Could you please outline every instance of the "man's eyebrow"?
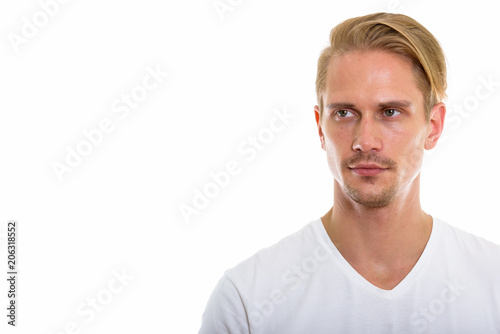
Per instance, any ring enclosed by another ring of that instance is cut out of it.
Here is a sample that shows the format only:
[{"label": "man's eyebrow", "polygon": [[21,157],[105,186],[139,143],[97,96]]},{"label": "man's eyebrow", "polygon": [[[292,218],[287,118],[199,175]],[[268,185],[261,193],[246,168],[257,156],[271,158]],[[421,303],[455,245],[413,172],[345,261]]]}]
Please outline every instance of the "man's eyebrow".
[{"label": "man's eyebrow", "polygon": [[327,105],[326,106],[327,109],[332,109],[345,108],[349,108],[351,109],[355,107],[355,105],[351,103],[339,102],[337,103],[331,103]]},{"label": "man's eyebrow", "polygon": [[[413,105],[412,104],[412,103],[408,101],[404,100],[391,100],[393,101],[388,101],[382,102],[378,104],[378,107],[382,109],[394,107],[397,108],[407,108]],[[355,105],[351,103],[345,102],[336,102],[334,103],[330,103],[326,105],[327,110],[328,109],[340,109],[338,108],[354,109]]]},{"label": "man's eyebrow", "polygon": [[412,103],[408,101],[402,100],[394,100],[392,101],[382,102],[377,106],[382,109],[393,107],[400,108],[407,108],[412,106]]}]

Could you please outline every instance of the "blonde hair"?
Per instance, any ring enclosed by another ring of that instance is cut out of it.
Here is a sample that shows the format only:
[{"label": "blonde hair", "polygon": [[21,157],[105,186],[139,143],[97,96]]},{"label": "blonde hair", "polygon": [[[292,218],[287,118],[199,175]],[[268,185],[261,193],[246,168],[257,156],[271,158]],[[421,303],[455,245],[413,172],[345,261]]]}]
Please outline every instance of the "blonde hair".
[{"label": "blonde hair", "polygon": [[401,55],[412,63],[418,86],[423,94],[426,119],[429,120],[432,107],[446,97],[446,90],[447,84],[446,77],[447,73],[444,53],[439,43],[427,29],[415,20],[403,14],[381,13],[375,13],[346,20],[332,29],[330,33],[330,45],[322,51],[318,60],[318,65],[316,83],[316,91],[320,117],[323,112],[323,94],[326,88],[326,80],[328,64],[332,56],[338,56],[353,51],[376,50],[382,50]]}]

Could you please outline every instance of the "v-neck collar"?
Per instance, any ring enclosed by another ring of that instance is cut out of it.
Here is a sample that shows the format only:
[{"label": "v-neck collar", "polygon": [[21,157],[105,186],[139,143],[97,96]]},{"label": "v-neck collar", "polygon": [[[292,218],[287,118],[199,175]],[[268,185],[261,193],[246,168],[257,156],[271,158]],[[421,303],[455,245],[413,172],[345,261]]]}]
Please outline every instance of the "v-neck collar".
[{"label": "v-neck collar", "polygon": [[415,265],[403,280],[391,290],[382,289],[374,285],[367,280],[356,271],[341,254],[329,237],[320,218],[314,222],[313,226],[316,234],[317,239],[325,249],[329,250],[333,258],[334,264],[342,270],[342,272],[350,278],[359,286],[370,293],[381,298],[387,299],[391,299],[401,295],[412,282],[422,269],[431,255],[437,238],[440,228],[440,221],[432,216],[433,221],[431,234],[422,254]]}]

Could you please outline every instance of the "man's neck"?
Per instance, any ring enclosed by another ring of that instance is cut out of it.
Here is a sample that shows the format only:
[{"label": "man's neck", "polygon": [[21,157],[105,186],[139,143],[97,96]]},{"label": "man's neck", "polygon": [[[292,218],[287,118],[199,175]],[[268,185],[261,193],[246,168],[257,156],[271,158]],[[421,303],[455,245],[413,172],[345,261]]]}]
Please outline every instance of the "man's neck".
[{"label": "man's neck", "polygon": [[400,196],[389,205],[381,208],[368,208],[357,203],[346,197],[336,182],[334,207],[322,218],[325,228],[337,249],[356,271],[373,284],[384,289],[392,289],[410,272],[424,250],[432,230],[432,218],[421,209],[419,197],[418,180],[414,189],[410,189],[404,196]]}]

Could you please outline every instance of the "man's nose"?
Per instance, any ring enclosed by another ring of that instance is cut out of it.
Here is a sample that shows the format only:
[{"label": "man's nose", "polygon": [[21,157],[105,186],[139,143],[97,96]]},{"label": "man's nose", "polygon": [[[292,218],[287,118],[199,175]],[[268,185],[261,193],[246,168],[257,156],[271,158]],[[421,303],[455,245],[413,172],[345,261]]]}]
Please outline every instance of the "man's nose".
[{"label": "man's nose", "polygon": [[372,150],[380,150],[382,147],[382,136],[380,126],[377,121],[377,120],[370,116],[363,115],[362,117],[356,126],[355,137],[353,143],[353,150],[356,151],[369,152]]}]

